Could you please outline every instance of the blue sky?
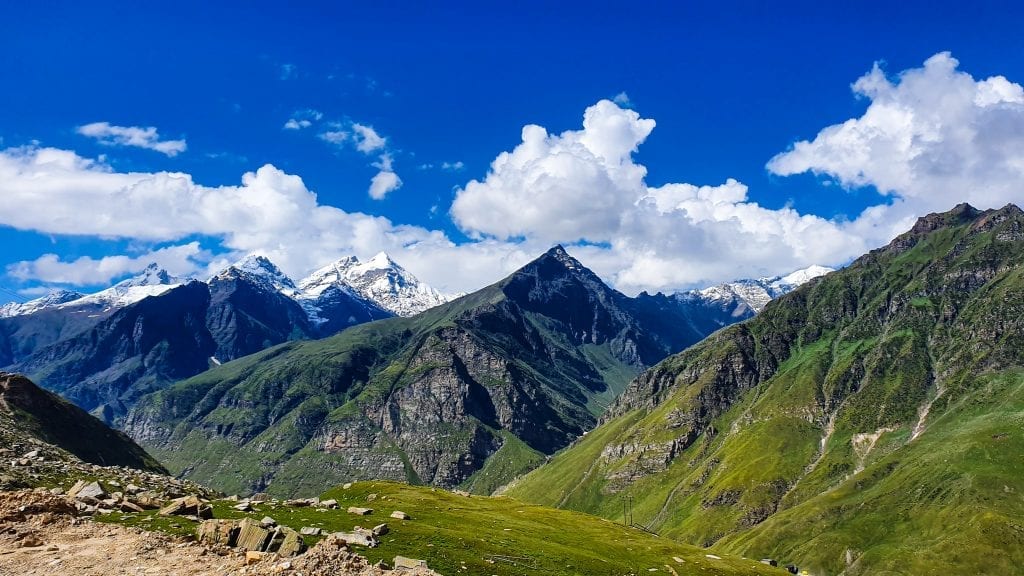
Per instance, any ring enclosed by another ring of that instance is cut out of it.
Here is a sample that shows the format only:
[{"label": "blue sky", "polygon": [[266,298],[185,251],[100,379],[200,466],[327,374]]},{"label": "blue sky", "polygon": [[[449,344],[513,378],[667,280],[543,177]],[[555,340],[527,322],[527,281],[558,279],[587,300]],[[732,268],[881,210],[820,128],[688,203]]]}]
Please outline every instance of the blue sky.
[{"label": "blue sky", "polygon": [[[137,271],[153,258],[179,273],[202,275],[251,250],[266,252],[294,276],[349,252],[366,258],[382,248],[422,278],[446,290],[469,290],[494,280],[556,241],[626,292],[678,289],[741,276],[782,273],[810,263],[838,264],[885,241],[919,214],[969,200],[984,207],[1016,200],[1020,174],[1005,153],[1021,115],[1014,84],[1024,80],[1021,8],[1012,3],[768,3],[538,3],[428,7],[402,3],[167,3],[128,8],[121,3],[10,3],[0,8],[0,49],[5,56],[0,94],[0,175],[7,210],[0,207],[1,286],[28,298],[56,285],[92,290]],[[518,149],[527,124],[547,129],[502,169],[489,168],[500,154]],[[850,87],[878,62],[887,88],[865,81],[858,97]],[[164,172],[185,174],[194,188],[151,183]],[[959,105],[929,101],[924,95],[960,92],[974,89]],[[46,151],[63,151],[60,169],[35,171]],[[853,136],[818,133],[847,121],[862,123]],[[249,187],[220,193],[265,166]],[[995,102],[979,96],[1003,76]],[[156,197],[153,210],[123,208]],[[82,177],[97,177],[86,193],[76,190]],[[808,147],[768,165],[800,141]],[[237,214],[228,207],[241,197],[251,205]],[[892,110],[910,110],[913,121],[893,119]],[[593,110],[594,127],[581,127],[586,110]],[[156,188],[134,197],[138,180]],[[374,199],[370,181],[385,173]],[[182,224],[154,233],[171,219]]]}]

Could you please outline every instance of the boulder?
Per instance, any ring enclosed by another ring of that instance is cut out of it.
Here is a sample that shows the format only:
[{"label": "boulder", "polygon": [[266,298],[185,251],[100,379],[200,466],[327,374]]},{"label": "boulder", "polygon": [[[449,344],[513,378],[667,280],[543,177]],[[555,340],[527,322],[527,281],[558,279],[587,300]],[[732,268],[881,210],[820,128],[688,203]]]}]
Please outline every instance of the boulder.
[{"label": "boulder", "polygon": [[248,565],[256,564],[262,560],[264,556],[264,553],[257,551],[247,551],[245,555],[245,564]]},{"label": "boulder", "polygon": [[84,499],[89,498],[99,500],[105,499],[108,495],[99,483],[94,481],[90,482],[79,481],[69,490],[68,497],[76,499]]},{"label": "boulder", "polygon": [[378,537],[389,533],[389,527],[385,522],[374,527],[371,531],[373,535]]},{"label": "boulder", "polygon": [[183,516],[188,515],[199,516],[199,510],[203,505],[197,496],[184,496],[173,500],[158,511],[159,516],[181,515]]},{"label": "boulder", "polygon": [[403,520],[409,520],[412,518],[404,512],[400,511],[393,511],[390,516],[391,518]]},{"label": "boulder", "polygon": [[317,527],[310,527],[302,527],[299,531],[301,535],[306,536],[318,536],[322,534],[323,530]]},{"label": "boulder", "polygon": [[348,507],[347,512],[351,514],[365,516],[371,514],[374,510],[369,508],[355,507]]},{"label": "boulder", "polygon": [[337,500],[333,499],[327,499],[329,500],[324,500],[319,503],[319,507],[331,508],[333,509],[338,508],[338,504]]},{"label": "boulder", "polygon": [[334,539],[342,540],[348,544],[373,548],[379,546],[379,540],[369,531],[358,529],[350,533],[342,532],[337,532],[333,534]]},{"label": "boulder", "polygon": [[268,516],[264,516],[260,521],[260,525],[264,528],[272,528],[276,526],[277,522],[272,518]]},{"label": "boulder", "polygon": [[233,508],[241,512],[248,512],[254,510],[249,501],[245,501],[233,506]]},{"label": "boulder", "polygon": [[246,518],[241,521],[238,526],[239,530],[237,541],[237,546],[247,550],[258,551],[263,551],[269,544],[272,535],[270,531],[260,526],[256,521]]},{"label": "boulder", "polygon": [[236,546],[240,530],[238,521],[230,520],[206,520],[197,526],[197,533],[199,541],[208,544],[220,544],[231,547]]},{"label": "boulder", "polygon": [[293,529],[282,526],[278,526],[273,537],[268,551],[274,552],[283,557],[288,557],[297,555],[305,551],[306,547],[301,535]]},{"label": "boulder", "polygon": [[265,493],[259,492],[261,493],[255,493],[248,499],[253,502],[266,502],[270,500],[269,495]]}]

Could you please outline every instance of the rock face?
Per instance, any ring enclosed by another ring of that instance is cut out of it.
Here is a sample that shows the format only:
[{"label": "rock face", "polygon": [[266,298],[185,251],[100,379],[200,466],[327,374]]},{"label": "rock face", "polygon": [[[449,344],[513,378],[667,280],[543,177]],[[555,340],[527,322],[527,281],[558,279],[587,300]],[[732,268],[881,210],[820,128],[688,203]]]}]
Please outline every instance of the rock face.
[{"label": "rock face", "polygon": [[396,318],[352,328],[330,339],[287,346],[241,359],[147,398],[126,418],[126,430],[177,470],[232,493],[265,490],[282,495],[319,493],[328,486],[355,479],[384,478],[453,487],[479,474],[496,455],[504,463],[470,481],[474,490],[488,492],[577,438],[596,423],[597,417],[635,373],[705,336],[668,297],[629,298],[611,289],[558,246],[499,283],[411,318]]},{"label": "rock face", "polygon": [[[755,319],[719,331],[703,342],[669,358],[634,379],[606,413],[599,428],[510,489],[510,496],[614,516],[626,497],[643,516],[638,521],[662,534],[705,545],[716,543],[735,552],[792,561],[814,572],[860,574],[905,570],[901,563],[908,553],[941,561],[916,564],[912,571],[944,570],[953,562],[964,573],[998,572],[1024,553],[1019,538],[973,558],[952,559],[941,550],[972,548],[986,539],[986,517],[1015,518],[1022,506],[1004,496],[1024,489],[1014,470],[1024,445],[1004,442],[1024,411],[1021,383],[1024,368],[1024,214],[1016,205],[982,212],[964,204],[949,212],[929,215],[886,247],[862,256],[847,268],[815,280],[767,305]],[[959,529],[939,544],[930,539],[932,514],[957,516]],[[861,556],[860,549],[892,551]],[[992,503],[975,509],[978,500]]]}]

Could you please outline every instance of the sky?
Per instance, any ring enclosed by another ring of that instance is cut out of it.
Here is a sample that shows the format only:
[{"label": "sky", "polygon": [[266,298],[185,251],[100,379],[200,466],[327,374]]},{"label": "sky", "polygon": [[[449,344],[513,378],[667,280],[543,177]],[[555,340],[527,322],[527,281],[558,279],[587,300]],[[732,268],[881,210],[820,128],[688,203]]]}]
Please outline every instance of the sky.
[{"label": "sky", "polygon": [[264,253],[295,279],[344,255],[369,258],[383,250],[424,281],[445,292],[468,292],[496,281],[558,242],[623,293],[671,292],[739,278],[778,275],[813,264],[840,266],[908,229],[917,217],[967,202],[983,209],[1024,200],[1024,8],[1013,3],[878,2],[468,3],[422,6],[407,2],[340,3],[184,2],[42,2],[4,3],[0,13],[0,301],[33,298],[56,288],[99,290],[156,262],[175,274],[205,277],[250,252]]}]

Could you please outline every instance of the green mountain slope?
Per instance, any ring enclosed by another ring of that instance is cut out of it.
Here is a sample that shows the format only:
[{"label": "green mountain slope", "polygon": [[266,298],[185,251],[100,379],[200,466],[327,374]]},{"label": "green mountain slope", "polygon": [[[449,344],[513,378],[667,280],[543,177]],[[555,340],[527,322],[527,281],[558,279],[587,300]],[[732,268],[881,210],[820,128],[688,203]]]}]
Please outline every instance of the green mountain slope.
[{"label": "green mountain slope", "polygon": [[125,429],[176,472],[229,492],[268,491],[278,494],[315,494],[332,485],[355,479],[384,478],[488,492],[538,463],[596,424],[597,417],[639,371],[702,337],[689,322],[665,322],[667,299],[631,299],[609,288],[559,246],[497,284],[411,318],[395,318],[355,327],[322,341],[285,344],[224,365],[143,399],[125,420]]},{"label": "green mountain slope", "polygon": [[123,433],[109,428],[102,422],[57,395],[42,389],[23,376],[0,372],[0,442],[4,448],[12,448],[28,451],[27,447],[40,441],[60,448],[85,462],[106,466],[121,466],[154,472],[166,472],[160,464]]},{"label": "green mountain slope", "polygon": [[[257,510],[243,514],[232,507],[238,502],[223,500],[212,502],[216,518],[251,518],[257,521],[268,514],[280,524],[298,530],[305,526],[321,527],[325,532],[350,531],[357,525],[369,527],[385,522],[391,530],[381,537],[379,548],[355,548],[372,562],[387,561],[398,555],[425,560],[431,568],[443,574],[579,576],[612,576],[648,574],[687,576],[734,575],[745,574],[786,575],[784,570],[713,550],[697,548],[588,515],[531,505],[508,498],[465,496],[439,489],[388,482],[358,482],[346,488],[334,488],[321,495],[321,499],[336,499],[340,508],[329,510],[272,503],[260,504]],[[182,535],[194,534],[194,526],[169,525],[153,512],[130,517],[114,514],[100,518],[104,522],[127,523],[150,529],[162,529]],[[369,516],[358,516],[345,512],[349,506],[372,508]],[[389,516],[395,509],[409,514],[411,520],[395,520]]]},{"label": "green mountain slope", "polygon": [[1024,214],[1015,206],[981,213],[964,204],[947,213],[927,216],[891,244],[772,303],[756,319],[725,329],[634,379],[601,426],[519,482],[509,494],[531,501],[621,518],[625,498],[633,498],[633,517],[662,534],[705,546],[713,543],[747,556],[771,555],[821,574],[849,574],[1020,571],[1024,534],[1019,526],[1024,480],[1020,473],[1024,334]]}]

